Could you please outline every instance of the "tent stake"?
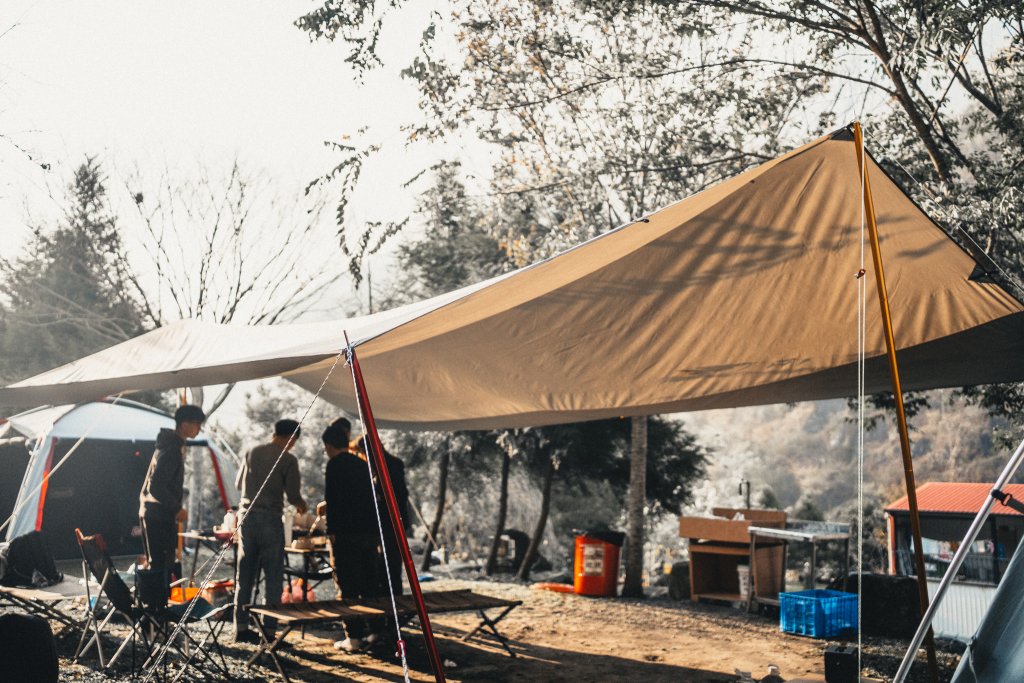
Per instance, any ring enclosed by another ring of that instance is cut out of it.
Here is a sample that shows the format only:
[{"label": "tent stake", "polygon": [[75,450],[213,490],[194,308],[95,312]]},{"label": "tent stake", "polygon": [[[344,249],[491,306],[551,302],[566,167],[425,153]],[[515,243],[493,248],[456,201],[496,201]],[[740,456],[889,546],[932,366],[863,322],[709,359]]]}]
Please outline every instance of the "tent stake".
[{"label": "tent stake", "polygon": [[422,632],[424,637],[429,660],[437,683],[445,683],[446,679],[441,659],[438,652],[418,578],[416,567],[410,550],[386,462],[382,445],[372,412],[363,377],[354,346],[349,346],[349,355],[357,390],[357,399],[362,409],[365,430],[370,439],[369,450],[381,483],[387,505],[388,513],[396,538],[400,540],[399,547],[409,582],[411,591],[415,599]]},{"label": "tent stake", "polygon": [[[897,413],[897,420],[914,548],[914,557],[920,604],[922,618],[929,606],[929,602],[915,480],[902,390],[897,361],[893,329],[885,281],[875,214],[868,173],[864,163],[863,137],[860,122],[854,122],[853,129],[858,167],[862,175],[864,192],[863,196],[864,210],[869,236],[890,372]],[[938,682],[938,671],[933,632],[929,626],[925,639],[930,676],[933,683]]]}]

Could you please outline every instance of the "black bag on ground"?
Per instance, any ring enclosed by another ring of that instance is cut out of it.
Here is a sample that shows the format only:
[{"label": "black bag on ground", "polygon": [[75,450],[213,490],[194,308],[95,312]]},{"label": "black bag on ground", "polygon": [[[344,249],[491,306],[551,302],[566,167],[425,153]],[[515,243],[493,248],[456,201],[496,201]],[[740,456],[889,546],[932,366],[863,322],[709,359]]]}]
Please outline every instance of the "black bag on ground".
[{"label": "black bag on ground", "polygon": [[17,537],[11,541],[8,548],[6,569],[0,581],[3,585],[14,586],[31,586],[39,588],[53,585],[63,580],[63,574],[57,570],[54,559],[47,546],[43,535],[36,530]]},{"label": "black bag on ground", "polygon": [[49,624],[46,620],[36,616],[10,613],[0,615],[0,680],[15,683],[57,683],[59,674],[58,659],[53,634]]},{"label": "black bag on ground", "polygon": [[[892,638],[909,639],[915,632],[920,619],[919,597],[916,579],[912,577],[883,575],[863,573],[863,585],[861,625],[865,635]],[[857,575],[853,573],[844,578],[838,578],[828,587],[851,593],[857,593]]]}]

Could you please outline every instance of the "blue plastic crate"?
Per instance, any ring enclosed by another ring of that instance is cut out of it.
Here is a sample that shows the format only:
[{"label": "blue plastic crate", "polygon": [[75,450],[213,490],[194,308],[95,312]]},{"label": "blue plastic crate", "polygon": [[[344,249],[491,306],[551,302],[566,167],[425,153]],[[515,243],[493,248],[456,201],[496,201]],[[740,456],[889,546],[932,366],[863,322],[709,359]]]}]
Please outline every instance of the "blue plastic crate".
[{"label": "blue plastic crate", "polygon": [[857,629],[857,594],[828,590],[808,590],[780,594],[780,627],[783,632],[819,638],[829,638],[855,633]]}]

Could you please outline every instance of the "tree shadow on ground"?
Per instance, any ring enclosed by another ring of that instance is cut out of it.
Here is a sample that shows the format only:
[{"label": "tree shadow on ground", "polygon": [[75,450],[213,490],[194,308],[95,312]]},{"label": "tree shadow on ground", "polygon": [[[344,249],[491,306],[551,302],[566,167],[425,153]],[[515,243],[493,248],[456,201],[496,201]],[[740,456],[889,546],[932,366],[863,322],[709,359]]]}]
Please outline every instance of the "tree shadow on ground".
[{"label": "tree shadow on ground", "polygon": [[[461,641],[462,630],[435,625],[434,630],[441,656],[445,663],[447,680],[467,683],[489,681],[541,681],[553,683],[595,683],[609,681],[658,681],[715,683],[735,680],[735,675],[656,662],[546,647],[513,640],[509,644],[516,657],[510,657],[497,642],[477,640],[467,643]],[[299,641],[281,657],[285,670],[294,681],[376,680],[400,683],[404,680],[400,663],[393,654],[393,645],[379,645],[370,654],[344,655],[308,640]],[[429,681],[433,678],[423,639],[418,634],[407,641],[407,656],[412,681]],[[250,680],[280,680],[265,657],[260,667],[249,670],[257,677]],[[330,632],[312,632],[318,636],[331,636]]]}]

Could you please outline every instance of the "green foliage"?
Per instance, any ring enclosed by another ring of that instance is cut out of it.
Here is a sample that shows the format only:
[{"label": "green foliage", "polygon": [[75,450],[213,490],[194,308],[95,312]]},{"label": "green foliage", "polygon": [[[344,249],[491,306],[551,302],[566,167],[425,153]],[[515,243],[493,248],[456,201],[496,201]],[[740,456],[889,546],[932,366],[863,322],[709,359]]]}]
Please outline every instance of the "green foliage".
[{"label": "green foliage", "polygon": [[109,207],[105,176],[98,160],[90,157],[76,169],[68,188],[68,205],[60,222],[52,227],[36,229],[24,256],[15,260],[0,259],[0,376],[5,382],[24,378],[122,341],[146,331],[138,302],[130,296],[130,274],[116,220]]},{"label": "green foliage", "polygon": [[767,486],[762,489],[757,505],[763,509],[781,509],[782,506],[773,490],[770,486]]},{"label": "green foliage", "polygon": [[1004,419],[1010,423],[1010,428],[996,428],[995,433],[996,439],[1001,446],[1012,449],[1021,438],[1022,426],[1024,426],[1024,384],[1018,383],[965,387],[960,391],[960,395],[971,404],[978,405],[984,408],[990,415]]},{"label": "green foliage", "polygon": [[[894,392],[884,392],[877,394],[865,396],[865,427],[866,431],[872,431],[888,418],[895,425],[897,418],[897,408]],[[923,410],[931,406],[926,392],[904,392],[903,397],[904,412],[908,425],[908,429],[912,429],[911,421]],[[848,407],[853,414],[846,419],[851,422],[856,422],[857,398],[848,398],[847,403]]]},{"label": "green foliage", "polygon": [[365,258],[378,252],[387,241],[407,226],[409,220],[391,221],[366,220],[354,238],[355,244],[350,243],[347,225],[349,203],[361,177],[364,163],[381,149],[379,145],[370,145],[362,148],[329,141],[324,144],[342,154],[342,160],[333,168],[307,185],[305,194],[310,195],[315,189],[333,185],[338,193],[338,199],[335,210],[339,241],[344,255],[349,259],[349,271],[356,285],[360,285],[363,275],[362,266]]},{"label": "green foliage", "polygon": [[812,500],[805,498],[792,510],[791,517],[797,519],[811,521],[824,521],[824,513],[816,506]]},{"label": "green foliage", "polygon": [[[468,0],[453,4],[450,17],[432,16],[415,59],[402,72],[419,90],[423,119],[410,123],[408,142],[468,133],[493,144],[500,153],[493,170],[489,221],[513,262],[520,266],[627,222],[787,149],[794,103],[814,88],[805,81],[795,85],[792,78],[764,78],[733,58],[742,45],[696,33],[685,16],[666,6],[654,5],[635,11],[575,2],[520,2]],[[363,48],[376,42],[384,15],[399,4],[329,2],[297,23],[314,38],[334,39]],[[357,165],[359,152],[351,149],[343,164]],[[364,68],[379,66],[379,60],[357,59]],[[720,62],[721,69],[713,74],[701,66]],[[348,174],[337,183],[345,197]]]},{"label": "green foliage", "polygon": [[443,163],[433,169],[433,185],[420,196],[417,213],[425,225],[425,233],[420,239],[402,244],[397,251],[402,274],[401,292],[410,299],[430,297],[490,278],[510,269],[511,264],[499,240],[492,232],[485,209],[469,195],[460,175],[460,166],[456,163]]},{"label": "green foliage", "polygon": [[390,9],[397,8],[404,4],[401,0],[394,0],[378,3],[374,0],[327,0],[323,6],[296,20],[295,25],[300,29],[309,33],[312,39],[322,38],[343,43],[349,49],[345,60],[353,65],[358,73],[382,64],[376,51],[383,26],[384,14]]},{"label": "green foliage", "polygon": [[[609,419],[579,423],[493,432],[491,444],[503,449],[513,457],[513,463],[520,463],[539,477],[551,460],[555,462],[558,479],[569,486],[584,490],[598,482],[606,483],[620,500],[624,499],[628,487],[630,462],[629,445],[630,428],[628,419]],[[689,500],[692,483],[703,474],[708,453],[678,421],[652,416],[648,421],[647,493],[649,509],[653,515],[665,511],[676,513]]]}]

